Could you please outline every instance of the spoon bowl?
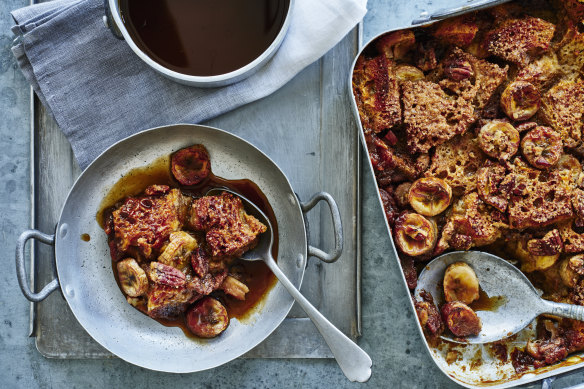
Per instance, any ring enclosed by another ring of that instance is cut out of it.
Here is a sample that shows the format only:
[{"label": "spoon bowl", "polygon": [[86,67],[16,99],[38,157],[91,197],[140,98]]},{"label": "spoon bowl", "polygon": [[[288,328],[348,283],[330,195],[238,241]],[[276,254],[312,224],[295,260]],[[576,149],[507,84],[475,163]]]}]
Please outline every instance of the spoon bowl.
[{"label": "spoon bowl", "polygon": [[507,261],[492,254],[476,251],[458,251],[448,253],[436,258],[426,265],[420,274],[414,295],[417,300],[421,301],[421,292],[425,291],[431,294],[435,304],[439,307],[446,302],[444,298],[443,281],[445,270],[451,264],[457,262],[464,262],[473,268],[477,276],[481,290],[491,299],[497,298],[499,303],[491,309],[475,310],[482,323],[481,332],[476,336],[458,338],[447,331],[441,337],[446,340],[459,343],[485,343],[497,341],[513,335],[523,329],[539,315],[545,313],[581,320],[584,316],[584,307],[570,304],[557,303],[542,299],[539,292],[519,269]]},{"label": "spoon bowl", "polygon": [[270,269],[295,300],[305,311],[325,340],[341,369],[347,378],[352,381],[365,382],[370,378],[372,361],[368,354],[339,330],[318,311],[296,288],[277,265],[271,253],[274,239],[272,226],[267,216],[250,200],[236,192],[223,188],[212,188],[205,195],[218,195],[224,192],[233,194],[241,199],[247,212],[255,217],[261,222],[267,226],[267,231],[261,235],[256,246],[244,254],[241,259],[252,261],[263,260]]}]

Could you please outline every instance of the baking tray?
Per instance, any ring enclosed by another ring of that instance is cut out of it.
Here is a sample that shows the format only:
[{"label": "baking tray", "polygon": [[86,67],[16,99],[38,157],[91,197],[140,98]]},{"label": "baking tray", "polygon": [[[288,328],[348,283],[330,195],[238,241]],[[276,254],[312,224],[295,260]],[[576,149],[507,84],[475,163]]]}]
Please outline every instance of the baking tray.
[{"label": "baking tray", "polygon": [[[309,260],[301,291],[327,318],[354,340],[361,334],[360,268],[361,264],[360,233],[360,150],[357,128],[347,107],[350,103],[345,91],[346,76],[359,47],[359,27],[355,29],[314,65],[310,66],[273,95],[203,123],[229,131],[251,142],[274,160],[286,174],[301,200],[306,199],[315,192],[323,190],[332,194],[340,208],[345,238],[343,255],[335,264],[323,264],[316,260]],[[51,116],[32,92],[31,115],[31,173],[32,227],[52,234],[69,189],[80,172],[69,144]],[[114,356],[94,341],[77,322],[60,293],[53,293],[45,301],[31,304],[31,336],[36,337],[36,347],[42,355],[51,358],[108,358]],[[284,322],[268,339],[244,356],[250,358],[332,358],[329,348],[301,308],[295,305]],[[31,247],[31,286],[37,290],[54,278],[54,253],[50,246],[36,244]],[[310,244],[330,251],[333,246],[332,224],[327,209],[320,205],[308,214]]]},{"label": "baking tray", "polygon": [[[450,348],[444,347],[433,348],[429,346],[416,314],[413,299],[408,299],[417,328],[431,357],[441,371],[456,383],[469,388],[480,388],[485,387],[501,389],[530,383],[541,380],[542,388],[550,389],[554,379],[559,375],[584,367],[584,351],[572,354],[564,361],[555,365],[543,367],[534,372],[518,375],[514,371],[510,361],[506,364],[501,363],[493,354],[488,345],[465,345],[455,349],[462,354],[458,361],[449,364],[446,359],[446,355]],[[424,12],[417,18],[412,21],[411,27],[386,30],[370,39],[361,49],[355,58],[349,75],[348,86],[348,93],[351,98],[351,106],[359,131],[363,152],[367,157],[368,153],[365,138],[356,102],[353,96],[352,83],[353,71],[358,58],[368,47],[373,41],[389,32],[430,25],[438,21],[502,4],[512,0],[489,0],[485,1],[470,2],[466,5],[455,8],[438,10],[431,14]],[[510,347],[524,347],[528,339],[533,338],[535,334],[533,323],[517,335],[510,344]],[[398,253],[394,244],[390,228],[386,220],[386,230],[393,250],[387,254],[401,266]],[[364,169],[368,169],[371,175],[375,177],[374,169],[368,156]],[[402,270],[401,277],[405,290],[410,293]],[[384,209],[381,197],[377,195],[380,209]],[[471,361],[481,360],[468,370]]]}]

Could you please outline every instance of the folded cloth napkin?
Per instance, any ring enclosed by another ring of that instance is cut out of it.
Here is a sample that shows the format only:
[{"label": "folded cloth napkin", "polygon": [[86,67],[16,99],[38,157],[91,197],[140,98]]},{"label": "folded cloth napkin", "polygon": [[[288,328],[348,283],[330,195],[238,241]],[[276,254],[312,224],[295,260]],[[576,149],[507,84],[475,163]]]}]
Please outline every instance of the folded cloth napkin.
[{"label": "folded cloth napkin", "polygon": [[132,134],[148,128],[175,123],[197,123],[271,94],[324,54],[343,38],[363,17],[366,11],[366,0],[295,0],[289,31],[279,50],[267,64],[252,76],[236,84],[216,89],[204,89],[180,85],[158,74],[135,55],[124,41],[117,40],[103,24],[104,6],[103,0],[56,0],[19,9],[11,12],[16,24],[12,30],[18,36],[12,49],[22,71],[43,103],[51,113],[71,144],[82,170],[111,144]]}]

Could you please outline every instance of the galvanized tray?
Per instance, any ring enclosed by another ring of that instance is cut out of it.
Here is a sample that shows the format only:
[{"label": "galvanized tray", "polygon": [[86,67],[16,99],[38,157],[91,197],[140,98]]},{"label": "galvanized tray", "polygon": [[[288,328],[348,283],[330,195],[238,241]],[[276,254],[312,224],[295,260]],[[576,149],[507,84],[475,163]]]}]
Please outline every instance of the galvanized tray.
[{"label": "galvanized tray", "polygon": [[[334,264],[323,264],[314,260],[309,261],[301,290],[319,310],[346,334],[354,339],[360,335],[361,327],[360,282],[360,151],[358,133],[350,111],[345,108],[351,103],[346,93],[346,78],[359,46],[359,29],[356,28],[318,62],[310,66],[280,90],[268,97],[203,123],[229,131],[251,142],[272,158],[286,174],[301,199],[305,199],[313,193],[322,190],[332,193],[340,208],[345,238],[343,256]],[[63,203],[70,188],[80,172],[69,144],[50,115],[34,96],[31,107],[31,159],[32,227],[48,233],[53,232]],[[31,336],[36,337],[36,346],[40,353],[49,358],[107,358],[113,356],[95,342],[78,324],[60,293],[54,293],[45,300],[31,305]],[[286,320],[268,339],[244,356],[250,358],[332,358],[331,353],[314,326],[299,307],[295,305]],[[55,276],[53,269],[54,254],[51,247],[40,244],[31,248],[31,284],[37,291]],[[310,244],[328,250],[333,246],[332,223],[325,207],[308,215]]]}]

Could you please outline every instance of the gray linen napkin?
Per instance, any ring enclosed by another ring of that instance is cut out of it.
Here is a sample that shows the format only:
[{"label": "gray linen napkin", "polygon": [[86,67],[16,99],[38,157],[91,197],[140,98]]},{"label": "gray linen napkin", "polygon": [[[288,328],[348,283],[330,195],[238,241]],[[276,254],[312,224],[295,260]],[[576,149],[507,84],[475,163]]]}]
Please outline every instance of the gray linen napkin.
[{"label": "gray linen napkin", "polygon": [[215,89],[203,89],[184,86],[171,81],[158,74],[136,56],[125,42],[116,40],[101,21],[104,14],[103,0],[57,0],[12,11],[12,15],[16,23],[12,31],[18,36],[12,49],[22,71],[43,103],[50,111],[70,142],[82,170],[112,143],[144,129],[174,123],[197,123],[271,94],[338,43],[363,17],[366,11],[366,0],[296,0],[288,33],[281,47],[269,63],[249,78],[234,85]]}]

